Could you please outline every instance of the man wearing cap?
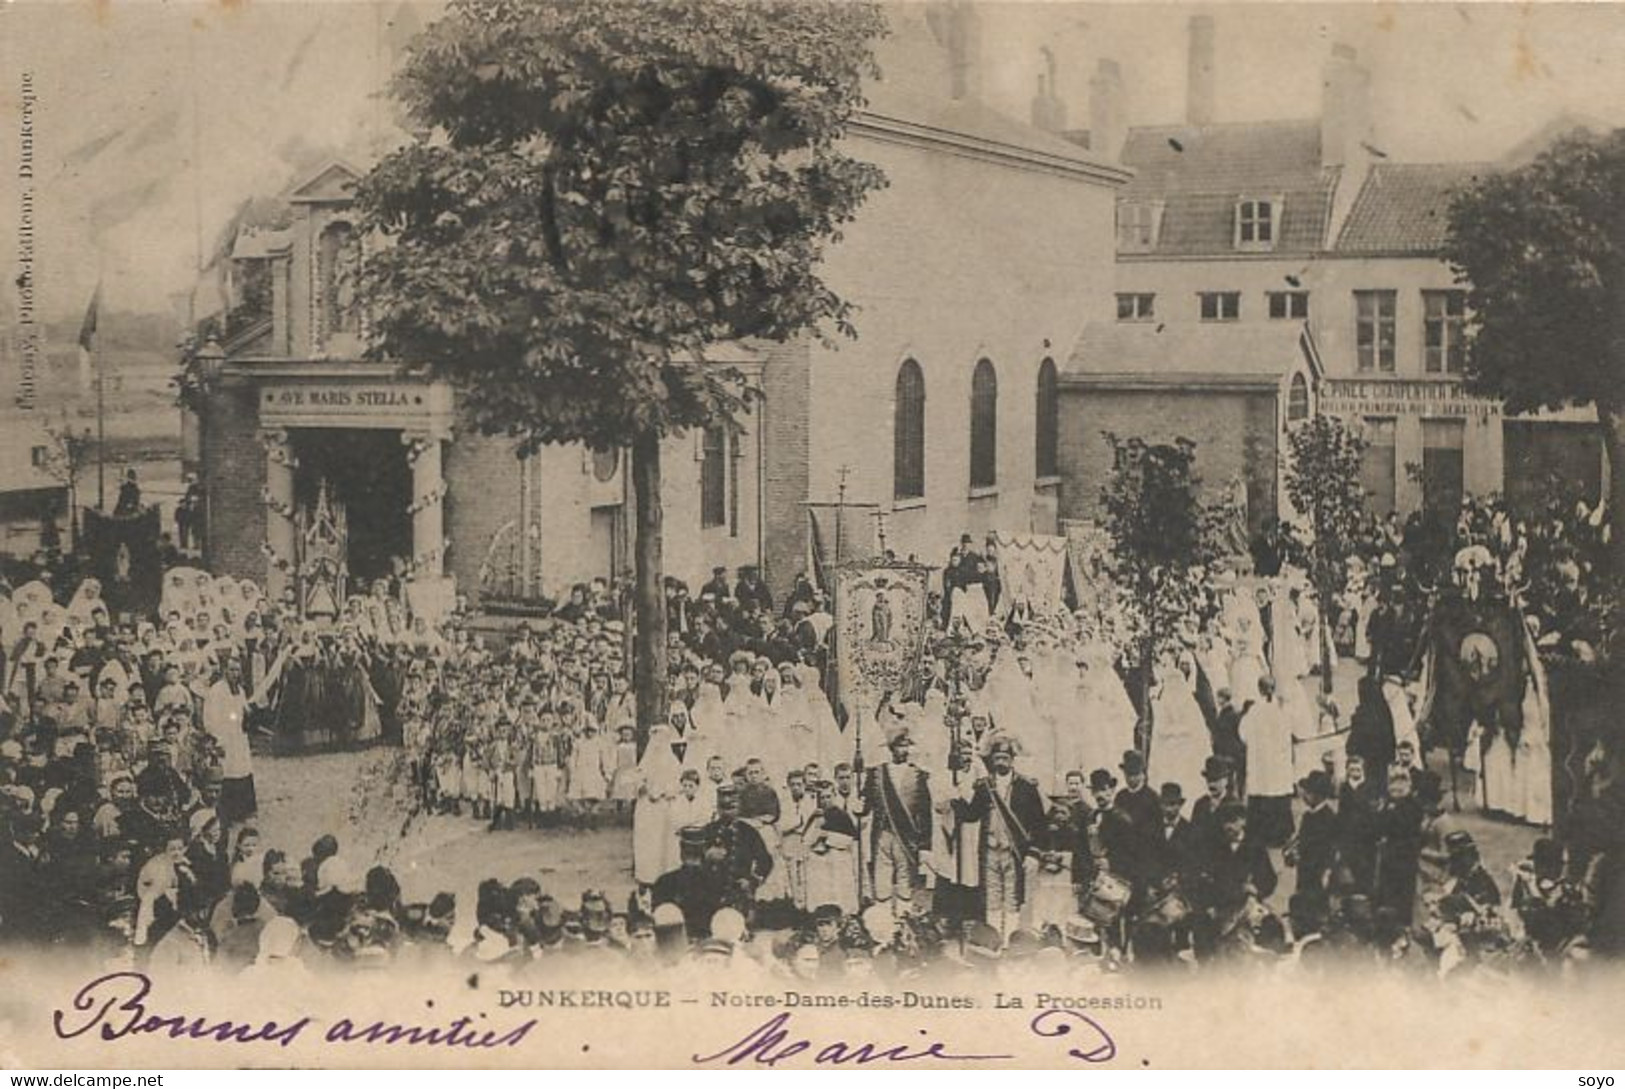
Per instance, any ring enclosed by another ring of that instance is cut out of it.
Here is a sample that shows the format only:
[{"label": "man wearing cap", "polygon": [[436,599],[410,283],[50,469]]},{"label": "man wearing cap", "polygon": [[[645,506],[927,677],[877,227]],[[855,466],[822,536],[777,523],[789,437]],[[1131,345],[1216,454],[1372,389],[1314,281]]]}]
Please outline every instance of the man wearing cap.
[{"label": "man wearing cap", "polygon": [[954,814],[960,821],[979,825],[978,852],[983,920],[1006,936],[1019,925],[1021,909],[1027,901],[1027,861],[1037,858],[1046,828],[1045,804],[1036,781],[1013,771],[1017,747],[1012,738],[1001,736],[993,738],[987,754],[988,774],[977,779],[974,785],[962,784],[963,797],[953,800]]},{"label": "man wearing cap", "polygon": [[725,906],[732,906],[748,915],[753,906],[756,892],[774,869],[774,860],[760,833],[751,822],[741,817],[741,790],[732,783],[725,783],[717,788],[717,818],[706,828],[705,858],[707,871],[719,879],[718,900]]},{"label": "man wearing cap", "polygon": [[679,831],[681,866],[657,879],[651,890],[651,903],[654,907],[657,925],[662,916],[661,909],[673,905],[680,910],[689,936],[698,937],[708,934],[709,921],[722,902],[722,878],[720,874],[709,872],[706,859],[709,827],[689,826]]},{"label": "man wearing cap", "polygon": [[770,591],[760,577],[758,569],[755,565],[742,565],[738,571],[738,578],[733,595],[742,612],[755,612],[765,615],[771,615],[773,611],[773,599]]},{"label": "man wearing cap", "polygon": [[866,770],[862,794],[862,811],[868,818],[870,852],[868,860],[869,875],[877,902],[891,902],[894,912],[902,915],[911,906],[915,889],[923,883],[922,856],[932,845],[932,808],[928,774],[911,762],[912,740],[907,726],[896,722],[886,730],[890,762]]},{"label": "man wearing cap", "polygon": [[1445,890],[1444,902],[1446,912],[1458,916],[1469,911],[1476,916],[1483,916],[1500,907],[1502,900],[1501,892],[1495,880],[1484,867],[1474,837],[1464,829],[1449,833],[1444,839],[1449,858],[1448,865],[1449,880]]},{"label": "man wearing cap", "polygon": [[727,566],[718,565],[712,568],[710,580],[702,585],[699,592],[700,599],[704,600],[708,594],[716,604],[731,596],[730,590],[727,578]]}]

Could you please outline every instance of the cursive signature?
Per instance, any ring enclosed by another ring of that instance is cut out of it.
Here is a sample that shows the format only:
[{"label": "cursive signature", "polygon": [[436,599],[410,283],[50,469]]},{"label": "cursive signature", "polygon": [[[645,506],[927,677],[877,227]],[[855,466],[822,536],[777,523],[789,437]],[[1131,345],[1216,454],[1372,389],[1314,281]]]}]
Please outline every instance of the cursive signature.
[{"label": "cursive signature", "polygon": [[[68,1010],[53,1010],[53,1027],[59,1039],[73,1039],[96,1029],[102,1041],[115,1041],[128,1036],[159,1034],[174,1039],[233,1044],[268,1043],[289,1048],[312,1024],[313,1018],[307,1015],[283,1024],[273,1020],[219,1020],[200,1015],[153,1011],[148,1004],[153,990],[152,980],[142,972],[122,971],[103,975],[86,983],[75,995]],[[485,1049],[517,1046],[538,1023],[534,1018],[505,1031],[474,1029],[474,1019],[465,1015],[442,1025],[428,1026],[339,1018],[320,1037],[327,1044],[352,1043]]]},{"label": "cursive signature", "polygon": [[1104,1027],[1083,1013],[1073,1010],[1051,1010],[1038,1014],[1028,1026],[1033,1035],[1048,1038],[1068,1038],[1075,1029],[1084,1030],[1084,1036],[1078,1041],[1079,1046],[1067,1048],[1067,1055],[1084,1063],[1099,1064],[1111,1061],[1117,1054],[1116,1043]]},{"label": "cursive signature", "polygon": [[[1013,1060],[1016,1056],[1006,1053],[987,1054],[952,1052],[946,1042],[910,1043],[853,1042],[844,1040],[815,1041],[791,1030],[792,1014],[782,1012],[752,1029],[740,1039],[713,1053],[692,1055],[692,1061],[699,1065],[737,1065],[751,1063],[772,1067],[795,1058],[818,1065],[853,1066],[922,1062],[967,1063]],[[1067,1048],[1068,1057],[1091,1064],[1106,1063],[1116,1056],[1116,1044],[1101,1024],[1077,1011],[1049,1010],[1035,1017],[1028,1028],[1036,1037],[1062,1038],[1082,1029],[1077,1046]]]}]

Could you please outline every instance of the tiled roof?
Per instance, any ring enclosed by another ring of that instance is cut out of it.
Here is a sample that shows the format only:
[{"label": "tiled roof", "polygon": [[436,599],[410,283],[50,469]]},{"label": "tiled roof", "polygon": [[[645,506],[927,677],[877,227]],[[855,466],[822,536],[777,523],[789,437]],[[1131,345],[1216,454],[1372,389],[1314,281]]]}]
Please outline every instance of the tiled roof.
[{"label": "tiled roof", "polygon": [[1312,338],[1303,323],[1207,323],[1093,322],[1086,325],[1063,370],[1063,382],[1110,386],[1176,383],[1183,385],[1215,384],[1246,386],[1273,384],[1302,361],[1317,375],[1320,367]]},{"label": "tiled roof", "polygon": [[1449,208],[1455,192],[1496,168],[1487,164],[1463,163],[1383,163],[1374,165],[1356,197],[1332,251],[1341,254],[1436,254],[1442,247],[1448,234]]},{"label": "tiled roof", "polygon": [[[1139,127],[1129,130],[1121,161],[1136,173],[1118,196],[1121,202],[1158,201],[1164,208],[1154,256],[1234,254],[1235,204],[1241,197],[1278,197],[1282,201],[1280,231],[1273,253],[1309,253],[1323,248],[1340,169],[1321,164],[1320,129],[1317,121],[1272,121],[1216,124],[1202,127],[1178,126]],[[1088,133],[1069,134],[1077,142],[1087,142]]]},{"label": "tiled roof", "polygon": [[1162,196],[1170,194],[1281,188],[1312,188],[1321,182],[1322,170],[1319,123],[1313,120],[1227,123],[1201,127],[1181,126],[1138,127],[1129,129],[1122,154],[1123,161],[1136,171],[1135,180],[1126,187],[1125,195]]}]

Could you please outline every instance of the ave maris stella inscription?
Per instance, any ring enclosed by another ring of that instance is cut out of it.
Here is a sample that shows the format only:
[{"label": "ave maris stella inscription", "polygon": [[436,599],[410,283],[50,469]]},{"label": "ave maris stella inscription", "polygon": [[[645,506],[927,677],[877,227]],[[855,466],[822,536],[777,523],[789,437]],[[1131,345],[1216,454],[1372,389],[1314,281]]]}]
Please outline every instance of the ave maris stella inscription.
[{"label": "ave maris stella inscription", "polygon": [[356,410],[422,407],[426,400],[426,392],[422,387],[408,388],[397,386],[368,386],[353,388],[305,387],[270,387],[264,391],[263,400],[266,407],[300,410],[331,408],[349,411]]},{"label": "ave maris stella inscription", "polygon": [[258,393],[261,423],[274,426],[359,427],[428,427],[435,432],[449,426],[452,415],[451,391],[436,383],[373,380],[345,382],[295,382],[263,385]]}]

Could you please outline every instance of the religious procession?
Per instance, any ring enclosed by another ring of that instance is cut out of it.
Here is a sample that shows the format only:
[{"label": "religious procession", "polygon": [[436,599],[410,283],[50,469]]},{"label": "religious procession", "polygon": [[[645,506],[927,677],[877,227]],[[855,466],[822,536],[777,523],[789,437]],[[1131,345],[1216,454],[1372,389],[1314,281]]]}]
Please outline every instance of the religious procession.
[{"label": "religious procession", "polygon": [[[1527,968],[1568,973],[1620,949],[1620,767],[1603,748],[1581,754],[1577,779],[1556,810],[1548,667],[1606,653],[1585,582],[1598,541],[1585,519],[1514,526],[1492,506],[1465,505],[1453,539],[1431,544],[1404,527],[1371,524],[1349,584],[1325,624],[1286,530],[1254,539],[1250,564],[1276,574],[1220,572],[1204,579],[1188,622],[1141,689],[1109,583],[1091,582],[1092,541],[1013,535],[961,540],[941,569],[888,557],[807,574],[779,607],[754,568],[717,569],[696,595],[669,579],[671,713],[641,740],[622,647],[627,624],[608,583],[578,584],[553,612],[494,639],[453,613],[431,628],[379,582],[318,624],[242,582],[171,568],[154,615],[114,619],[91,578],[58,605],[47,575],[7,592],[4,615],[6,700],[0,771],[7,841],[0,891],[0,941],[95,951],[110,962],[290,972],[418,958],[545,973],[557,953],[669,966],[692,961],[796,978],[909,980],[1042,964],[1094,972],[1231,964],[1291,966],[1329,956],[1432,973]],[[474,821],[494,835],[567,837],[606,831],[630,837],[629,869],[570,903],[524,873],[487,874],[468,913],[448,888],[409,902],[390,866],[344,850],[342,827],[301,846],[267,842],[253,774],[256,755],[380,745],[398,752],[406,821]],[[1475,673],[1442,653],[1467,615],[1489,633],[1491,668]],[[1478,838],[1524,827],[1515,856],[1490,864]],[[1328,659],[1344,687],[1319,683]]]}]

